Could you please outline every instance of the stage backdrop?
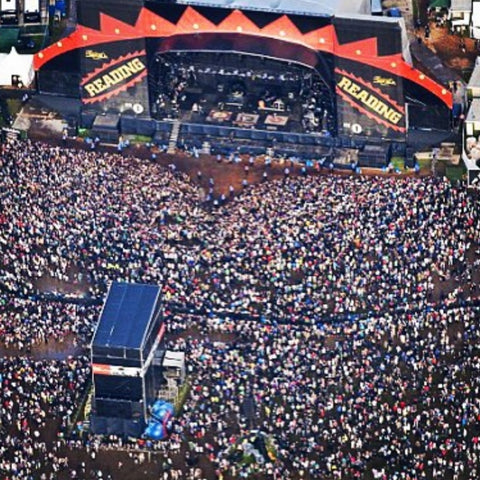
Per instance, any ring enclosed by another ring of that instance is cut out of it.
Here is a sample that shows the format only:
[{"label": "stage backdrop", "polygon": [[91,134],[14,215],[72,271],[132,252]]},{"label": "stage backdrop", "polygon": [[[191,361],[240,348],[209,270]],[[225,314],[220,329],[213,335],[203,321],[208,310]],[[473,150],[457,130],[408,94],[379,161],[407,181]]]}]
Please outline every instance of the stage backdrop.
[{"label": "stage backdrop", "polygon": [[[233,36],[246,36],[253,42],[235,42],[256,45],[256,52],[264,45],[270,56],[272,52],[293,51],[296,46],[309,50],[317,56],[316,68],[335,94],[339,135],[380,137],[403,140],[408,127],[437,128],[440,120],[448,119],[452,103],[451,91],[412,67],[405,45],[403,19],[397,19],[361,16],[343,17],[296,15],[271,12],[195,6],[158,1],[126,0],[120,4],[115,1],[79,0],[79,25],[74,33],[39,53],[34,61],[42,84],[53,86],[42,78],[44,72],[59,71],[59,59],[78,58],[80,62],[78,91],[85,109],[100,111],[130,111],[138,115],[149,115],[148,100],[148,68],[152,60],[146,52],[145,39],[152,38],[159,40],[152,52],[169,44],[178,44],[180,36],[184,45],[196,45],[196,40],[210,38],[217,34],[223,45],[228,45]],[[78,78],[74,68],[68,80],[67,92]],[[406,98],[409,103],[416,106],[416,114],[409,120]],[[417,114],[419,105],[432,115],[426,116]],[[279,48],[271,47],[276,40]]]}]

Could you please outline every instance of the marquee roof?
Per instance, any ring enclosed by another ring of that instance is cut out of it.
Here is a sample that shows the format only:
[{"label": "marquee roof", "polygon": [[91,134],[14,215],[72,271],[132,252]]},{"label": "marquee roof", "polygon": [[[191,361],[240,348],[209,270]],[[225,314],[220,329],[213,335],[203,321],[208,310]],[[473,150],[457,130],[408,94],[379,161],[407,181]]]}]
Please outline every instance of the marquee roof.
[{"label": "marquee roof", "polygon": [[363,14],[371,14],[370,0],[263,0],[260,2],[256,0],[178,0],[176,3],[197,6],[215,7],[264,11],[276,13],[286,13],[304,15],[327,16],[352,13]]},{"label": "marquee roof", "polygon": [[0,85],[12,85],[12,75],[18,75],[20,78],[24,86],[28,86],[34,81],[33,55],[29,54],[19,54],[13,46],[9,54],[0,54]]}]

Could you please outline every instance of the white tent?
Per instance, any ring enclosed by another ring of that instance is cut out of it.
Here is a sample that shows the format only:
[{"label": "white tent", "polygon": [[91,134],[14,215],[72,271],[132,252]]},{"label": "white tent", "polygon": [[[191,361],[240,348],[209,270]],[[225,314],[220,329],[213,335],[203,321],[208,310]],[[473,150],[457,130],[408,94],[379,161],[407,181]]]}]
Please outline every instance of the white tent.
[{"label": "white tent", "polygon": [[4,54],[0,56],[0,85],[7,86],[12,85],[13,76],[17,75],[24,86],[29,86],[33,81],[34,77],[33,58],[33,54],[19,54],[13,46],[9,54]]},{"label": "white tent", "polygon": [[176,351],[168,351],[168,349],[165,353],[162,365],[164,370],[165,377],[170,378],[179,378],[183,382],[185,375],[185,353]]}]

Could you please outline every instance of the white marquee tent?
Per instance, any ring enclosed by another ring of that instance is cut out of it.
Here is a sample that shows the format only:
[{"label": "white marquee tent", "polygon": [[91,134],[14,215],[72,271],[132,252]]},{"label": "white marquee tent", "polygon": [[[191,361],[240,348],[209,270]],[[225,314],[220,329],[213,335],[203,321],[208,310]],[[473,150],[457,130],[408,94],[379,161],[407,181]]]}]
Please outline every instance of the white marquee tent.
[{"label": "white marquee tent", "polygon": [[9,54],[0,54],[0,85],[4,86],[8,86],[12,85],[13,76],[17,75],[24,86],[28,86],[34,81],[33,54],[19,54],[13,46]]}]

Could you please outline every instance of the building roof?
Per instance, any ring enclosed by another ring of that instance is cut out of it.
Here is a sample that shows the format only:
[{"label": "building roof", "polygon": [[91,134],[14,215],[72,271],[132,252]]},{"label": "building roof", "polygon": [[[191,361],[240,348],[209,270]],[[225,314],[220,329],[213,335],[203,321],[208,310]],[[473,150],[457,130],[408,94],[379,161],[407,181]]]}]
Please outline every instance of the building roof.
[{"label": "building roof", "polygon": [[477,57],[477,59],[475,63],[475,66],[468,83],[467,88],[479,88],[480,86],[480,60],[479,62],[480,57]]},{"label": "building roof", "polygon": [[469,122],[480,122],[480,98],[474,98],[471,103],[467,115],[466,121]]},{"label": "building roof", "polygon": [[110,288],[91,346],[104,347],[116,347],[134,349],[140,349],[145,333],[153,316],[160,292],[160,288],[155,285],[120,283],[113,283]]},{"label": "building roof", "polygon": [[352,13],[371,14],[370,0],[263,0],[260,2],[257,0],[177,0],[177,4],[186,4],[196,6],[220,7],[224,8],[266,11],[274,13],[286,13],[304,15],[327,16]]},{"label": "building roof", "polygon": [[165,367],[167,367],[184,368],[185,364],[185,352],[171,351],[166,350],[162,365]]},{"label": "building roof", "polygon": [[471,12],[472,10],[472,0],[451,0],[450,10],[454,11]]}]

